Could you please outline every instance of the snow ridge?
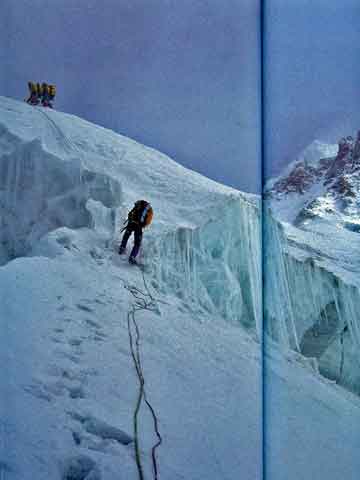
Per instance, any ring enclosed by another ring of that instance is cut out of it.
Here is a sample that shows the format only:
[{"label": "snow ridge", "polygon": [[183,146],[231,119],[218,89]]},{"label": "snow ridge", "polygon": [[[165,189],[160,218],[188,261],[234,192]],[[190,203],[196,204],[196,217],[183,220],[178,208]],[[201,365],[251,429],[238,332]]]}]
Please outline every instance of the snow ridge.
[{"label": "snow ridge", "polygon": [[[102,236],[105,243],[109,244],[120,230],[126,213],[126,205],[131,206],[131,202],[146,195],[154,206],[156,219],[144,243],[143,257],[156,284],[161,290],[185,297],[197,308],[218,314],[233,324],[241,324],[261,336],[260,215],[258,199],[223,186],[179,166],[163,155],[129,140],[76,118],[55,112],[44,113],[40,108],[27,108],[14,102],[17,109],[16,117],[6,114],[7,120],[2,127],[0,173],[2,180],[0,184],[1,231],[0,235],[1,253],[0,259],[3,264],[12,259],[29,254],[54,254],[59,251],[59,245],[71,245],[71,235],[45,235],[59,229],[91,228]],[[28,136],[27,122],[31,124],[32,136]],[[4,99],[3,108],[10,101]]]}]

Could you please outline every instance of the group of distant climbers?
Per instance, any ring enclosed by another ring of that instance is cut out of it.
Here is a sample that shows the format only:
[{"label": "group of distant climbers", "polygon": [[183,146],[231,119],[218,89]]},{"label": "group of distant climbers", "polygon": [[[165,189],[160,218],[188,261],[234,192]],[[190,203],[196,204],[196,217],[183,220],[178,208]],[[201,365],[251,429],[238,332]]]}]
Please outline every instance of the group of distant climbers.
[{"label": "group of distant climbers", "polygon": [[37,105],[41,104],[41,106],[46,107],[53,108],[53,103],[56,93],[56,86],[45,83],[45,82],[41,84],[30,81],[28,83],[29,92],[29,96],[26,100],[26,102],[32,105]]}]

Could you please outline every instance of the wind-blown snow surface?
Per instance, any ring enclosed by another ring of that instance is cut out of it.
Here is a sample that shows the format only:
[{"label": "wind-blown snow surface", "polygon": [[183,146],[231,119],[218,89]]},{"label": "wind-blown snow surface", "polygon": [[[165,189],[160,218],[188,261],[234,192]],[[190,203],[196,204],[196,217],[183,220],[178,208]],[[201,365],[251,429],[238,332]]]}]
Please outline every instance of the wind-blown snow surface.
[{"label": "wind-blown snow surface", "polygon": [[[261,262],[260,219],[258,199],[220,185],[183,168],[160,153],[78,118],[0,98],[0,172],[1,246],[0,289],[1,340],[0,465],[1,479],[108,480],[137,478],[134,451],[133,416],[139,387],[129,348],[127,313],[148,288],[155,300],[151,311],[138,311],[137,318],[141,334],[141,351],[147,394],[157,414],[163,442],[157,451],[160,479],[169,480],[185,478],[194,480],[261,479],[262,470],[261,359]],[[266,431],[268,479],[313,478],[325,462],[329,479],[339,479],[339,472],[346,472],[345,478],[357,478],[359,437],[355,429],[360,410],[358,400],[317,375],[307,360],[290,353],[284,357],[275,345],[270,348],[267,375]],[[115,253],[119,230],[126,213],[137,198],[147,198],[156,210],[153,225],[145,232],[142,257],[145,267],[145,284],[141,272]],[[145,478],[152,478],[150,447],[156,442],[151,416],[143,403],[140,416],[140,445]],[[348,445],[334,454],[334,437]],[[316,417],[316,436],[309,424],[308,413]],[[290,400],[286,411],[275,408],[284,398]],[[288,444],[292,445],[292,452],[280,452]]]}]

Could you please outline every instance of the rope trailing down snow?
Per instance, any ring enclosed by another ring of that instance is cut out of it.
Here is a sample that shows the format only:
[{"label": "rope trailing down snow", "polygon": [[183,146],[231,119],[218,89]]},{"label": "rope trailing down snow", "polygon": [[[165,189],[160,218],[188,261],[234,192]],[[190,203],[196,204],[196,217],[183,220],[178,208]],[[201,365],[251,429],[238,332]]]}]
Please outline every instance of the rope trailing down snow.
[{"label": "rope trailing down snow", "polygon": [[[142,368],[140,353],[140,331],[135,316],[137,311],[146,310],[153,311],[157,311],[156,302],[147,285],[144,273],[140,267],[140,269],[146,293],[134,286],[124,285],[133,296],[135,300],[127,315],[129,339],[131,354],[137,374],[139,382],[139,392],[133,417],[134,429],[134,439],[135,456],[140,480],[144,480],[144,475],[141,460],[139,441],[139,434],[138,417],[142,400],[144,400],[150,411],[153,419],[154,429],[157,437],[157,441],[152,448],[152,459],[154,480],[158,480],[158,468],[156,456],[156,450],[162,442],[162,438],[158,426],[158,419],[154,409],[148,400],[145,389],[145,381]],[[55,132],[56,137],[61,139],[70,151],[76,151],[81,159],[81,153],[78,148],[63,132],[53,119],[43,110],[40,107],[38,110],[47,120]],[[80,174],[80,182],[81,180],[81,172]],[[134,335],[135,337],[135,345],[134,342]]]},{"label": "rope trailing down snow", "polygon": [[75,150],[80,156],[80,153],[78,147],[70,140],[68,138],[54,120],[44,111],[44,107],[38,107],[37,110],[46,118],[48,122],[51,126],[55,133],[55,137],[63,140],[63,144],[67,146],[67,147],[70,152]]},{"label": "rope trailing down snow", "polygon": [[82,183],[82,161],[83,153],[79,150],[78,146],[73,143],[67,136],[52,118],[44,111],[44,107],[35,107],[47,120],[49,124],[55,133],[55,137],[63,141],[63,145],[67,147],[69,153],[73,153],[73,152],[77,153],[80,164],[80,168],[79,179],[80,183]]},{"label": "rope trailing down snow", "polygon": [[141,460],[141,456],[139,444],[139,424],[138,417],[142,400],[144,400],[150,411],[153,419],[155,433],[157,437],[157,441],[152,448],[152,459],[154,480],[158,480],[158,468],[156,454],[156,450],[162,442],[162,438],[158,426],[158,419],[154,409],[147,398],[145,387],[145,381],[142,366],[140,352],[140,331],[136,319],[136,312],[145,310],[156,311],[156,306],[155,301],[150,292],[147,286],[144,274],[142,271],[143,280],[146,292],[144,292],[134,286],[125,285],[125,287],[133,296],[135,300],[131,308],[128,313],[127,317],[129,340],[131,354],[136,372],[138,377],[139,385],[139,391],[133,417],[134,431],[134,443],[135,457],[140,480],[144,480],[144,475]]}]

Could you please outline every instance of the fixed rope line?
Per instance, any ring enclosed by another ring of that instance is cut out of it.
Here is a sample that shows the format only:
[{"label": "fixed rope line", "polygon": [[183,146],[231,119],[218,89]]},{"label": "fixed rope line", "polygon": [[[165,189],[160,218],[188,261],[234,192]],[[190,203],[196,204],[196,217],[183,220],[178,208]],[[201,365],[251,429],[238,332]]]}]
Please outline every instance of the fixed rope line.
[{"label": "fixed rope line", "polygon": [[155,301],[147,286],[143,273],[143,279],[146,292],[142,291],[138,287],[124,284],[124,287],[131,293],[135,300],[131,308],[128,312],[127,318],[130,350],[136,372],[138,377],[139,385],[139,390],[133,417],[134,431],[134,442],[135,458],[139,476],[139,480],[144,480],[144,474],[141,460],[141,456],[139,444],[139,424],[138,417],[142,400],[144,400],[152,416],[154,428],[157,437],[157,441],[152,448],[152,460],[154,480],[158,480],[158,467],[156,455],[156,449],[162,444],[162,439],[158,425],[158,419],[154,409],[148,399],[146,394],[145,385],[145,381],[142,367],[140,351],[140,331],[136,319],[136,312],[145,310],[152,311],[156,311],[156,306]]},{"label": "fixed rope line", "polygon": [[53,129],[57,132],[58,136],[62,138],[65,144],[67,144],[68,149],[71,151],[76,150],[78,154],[80,152],[79,151],[76,145],[74,145],[72,141],[68,139],[68,138],[54,120],[44,111],[44,107],[39,107],[37,110],[44,116],[46,117],[47,121],[51,124]]},{"label": "fixed rope line", "polygon": [[43,106],[36,109],[46,118],[48,122],[57,133],[61,137],[64,143],[67,147],[69,152],[76,152],[78,156],[79,164],[79,180],[80,184],[83,183],[82,176],[82,160],[83,154],[75,143],[67,137],[67,136],[52,118],[44,111]]},{"label": "fixed rope line", "polygon": [[131,321],[135,323],[134,313],[135,313],[133,308],[132,310],[128,312],[127,318],[128,322],[128,328],[130,347],[131,353],[136,371],[138,376],[139,382],[139,391],[135,409],[133,417],[134,433],[134,441],[135,457],[140,480],[144,479],[143,469],[142,468],[140,450],[139,446],[138,431],[138,415],[140,408],[144,392],[144,380],[141,371],[139,367],[138,360],[135,353],[133,339],[131,331]]},{"label": "fixed rope line", "polygon": [[[140,480],[144,480],[144,475],[141,460],[138,431],[138,416],[143,398],[151,413],[155,432],[157,437],[157,441],[152,448],[152,462],[153,466],[154,480],[158,480],[158,469],[156,455],[156,450],[162,442],[162,438],[158,426],[158,419],[154,409],[147,398],[145,388],[145,381],[142,368],[140,353],[140,331],[137,324],[135,316],[136,312],[142,310],[156,311],[156,301],[152,295],[147,285],[144,273],[140,267],[146,293],[134,286],[124,285],[134,297],[135,301],[127,316],[129,339],[131,354],[137,374],[139,382],[139,391],[134,414],[134,436],[135,456]],[[46,117],[48,121],[67,145],[70,150],[76,150],[80,156],[79,148],[63,133],[54,120],[47,115],[45,111],[38,109],[39,112]],[[136,336],[135,341],[135,348],[131,325],[134,327]]]}]

